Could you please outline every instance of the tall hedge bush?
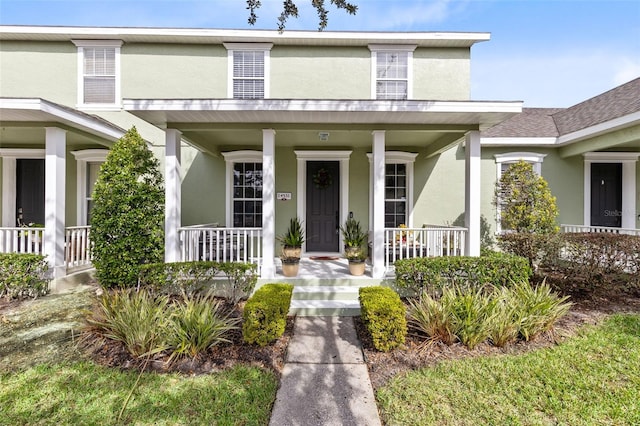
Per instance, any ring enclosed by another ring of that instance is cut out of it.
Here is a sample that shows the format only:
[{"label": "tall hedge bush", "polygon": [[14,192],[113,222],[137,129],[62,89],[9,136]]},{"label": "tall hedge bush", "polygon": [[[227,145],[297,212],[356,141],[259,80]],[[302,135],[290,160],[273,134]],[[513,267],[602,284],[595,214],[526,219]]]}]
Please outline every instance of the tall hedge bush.
[{"label": "tall hedge bush", "polygon": [[91,214],[91,237],[93,244],[93,261],[100,284],[108,288],[119,287],[123,288],[136,286],[140,265],[161,262],[163,257],[164,232],[163,228],[164,214],[164,191],[158,162],[134,127],[115,143],[100,171],[93,195],[94,205]]}]

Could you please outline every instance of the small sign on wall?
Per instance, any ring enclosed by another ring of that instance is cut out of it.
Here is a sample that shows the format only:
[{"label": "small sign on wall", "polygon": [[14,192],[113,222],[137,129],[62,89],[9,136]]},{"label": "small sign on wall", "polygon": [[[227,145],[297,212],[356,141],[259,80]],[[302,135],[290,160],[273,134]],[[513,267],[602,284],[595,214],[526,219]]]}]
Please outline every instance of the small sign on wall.
[{"label": "small sign on wall", "polygon": [[292,194],[289,192],[278,192],[277,195],[277,199],[280,200],[284,201],[291,200]]}]

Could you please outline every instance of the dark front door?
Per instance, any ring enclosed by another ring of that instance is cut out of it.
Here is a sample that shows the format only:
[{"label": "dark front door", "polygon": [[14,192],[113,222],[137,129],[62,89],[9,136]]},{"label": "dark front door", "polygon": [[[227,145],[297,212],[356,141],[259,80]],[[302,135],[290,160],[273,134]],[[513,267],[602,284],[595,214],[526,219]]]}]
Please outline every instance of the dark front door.
[{"label": "dark front door", "polygon": [[618,163],[591,163],[591,226],[621,227],[622,217],[622,164]]},{"label": "dark front door", "polygon": [[18,159],[16,163],[16,206],[17,210],[16,215],[19,225],[32,223],[44,225],[45,217],[45,162],[41,159]]},{"label": "dark front door", "polygon": [[307,161],[306,190],[307,197],[306,216],[306,248],[308,252],[339,252],[339,216],[340,184],[339,161]]}]

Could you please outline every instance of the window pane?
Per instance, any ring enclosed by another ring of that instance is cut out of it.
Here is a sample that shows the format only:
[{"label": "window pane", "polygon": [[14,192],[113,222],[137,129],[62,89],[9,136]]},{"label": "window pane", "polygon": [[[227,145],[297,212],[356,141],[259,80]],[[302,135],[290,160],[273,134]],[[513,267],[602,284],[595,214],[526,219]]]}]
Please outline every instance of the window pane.
[{"label": "window pane", "polygon": [[377,99],[400,100],[407,99],[407,81],[378,81],[376,84],[376,94]]},{"label": "window pane", "polygon": [[377,52],[377,78],[406,79],[408,74],[407,68],[408,62],[408,54],[405,52]]},{"label": "window pane", "polygon": [[84,77],[84,103],[115,103],[115,77]]}]

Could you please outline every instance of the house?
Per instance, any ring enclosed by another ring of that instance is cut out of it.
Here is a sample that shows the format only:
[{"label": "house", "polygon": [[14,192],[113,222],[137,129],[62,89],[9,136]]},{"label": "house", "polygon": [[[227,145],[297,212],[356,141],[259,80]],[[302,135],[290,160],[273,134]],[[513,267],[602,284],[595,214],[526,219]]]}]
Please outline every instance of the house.
[{"label": "house", "polygon": [[[91,263],[88,253],[92,186],[111,144],[134,125],[161,162],[166,184],[165,260],[228,259],[259,263],[262,278],[274,277],[279,249],[276,236],[283,233],[291,217],[300,216],[306,227],[305,255],[341,253],[342,249],[338,227],[353,215],[370,231],[372,276],[380,278],[396,257],[480,253],[480,214],[496,226],[492,187],[503,165],[520,158],[535,162],[558,197],[562,223],[592,225],[584,218],[582,188],[587,165],[600,177],[600,164],[619,160],[624,184],[621,209],[606,208],[621,217],[621,227],[637,228],[638,176],[635,166],[640,151],[637,101],[609,113],[608,98],[572,111],[524,110],[520,101],[479,101],[470,99],[470,52],[473,44],[489,40],[489,33],[326,32],[188,29],[1,26],[0,31],[0,157],[2,161],[0,251],[34,251],[46,254],[58,277]],[[523,123],[530,119],[546,123],[538,134]],[[463,216],[464,227],[451,226]],[[30,222],[41,227],[17,227]]]}]

